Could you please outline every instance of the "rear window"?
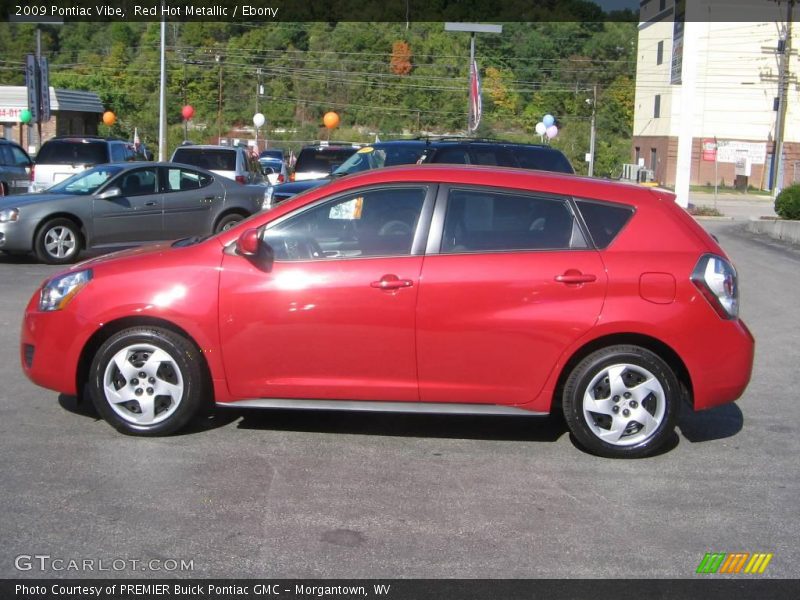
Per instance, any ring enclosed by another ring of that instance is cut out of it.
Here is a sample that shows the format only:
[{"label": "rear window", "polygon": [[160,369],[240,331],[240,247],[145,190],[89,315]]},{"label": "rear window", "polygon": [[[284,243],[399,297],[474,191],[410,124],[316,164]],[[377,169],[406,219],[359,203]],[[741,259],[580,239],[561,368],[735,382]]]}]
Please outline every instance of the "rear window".
[{"label": "rear window", "polygon": [[579,200],[576,204],[588,228],[596,247],[601,248],[607,248],[632,216],[633,211],[631,207]]},{"label": "rear window", "polygon": [[186,148],[178,148],[173,155],[173,162],[194,165],[208,170],[227,171],[236,171],[236,150],[218,149]]},{"label": "rear window", "polygon": [[319,149],[306,148],[302,149],[297,159],[295,166],[295,172],[319,172],[330,173],[356,152],[357,148],[348,148],[317,148]]},{"label": "rear window", "polygon": [[532,146],[530,147],[512,147],[511,150],[516,157],[521,168],[542,170],[567,173],[575,173],[568,159],[560,152],[556,150]]},{"label": "rear window", "polygon": [[50,140],[43,145],[37,155],[36,164],[52,164],[95,165],[109,162],[108,145],[105,141],[84,141]]}]

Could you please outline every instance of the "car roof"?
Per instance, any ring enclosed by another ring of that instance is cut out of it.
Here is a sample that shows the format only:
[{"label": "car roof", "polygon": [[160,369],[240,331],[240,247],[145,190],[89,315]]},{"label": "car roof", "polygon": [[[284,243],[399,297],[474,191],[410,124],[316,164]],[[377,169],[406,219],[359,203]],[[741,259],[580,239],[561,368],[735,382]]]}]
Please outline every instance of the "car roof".
[{"label": "car roof", "polygon": [[655,197],[650,189],[636,184],[586,177],[573,174],[506,167],[445,164],[424,164],[420,165],[402,165],[364,171],[333,181],[325,186],[325,190],[330,193],[360,185],[412,182],[493,186],[492,175],[496,176],[496,184],[498,188],[528,189],[546,193],[575,196],[590,199],[608,200],[624,204],[634,205],[645,199]]}]

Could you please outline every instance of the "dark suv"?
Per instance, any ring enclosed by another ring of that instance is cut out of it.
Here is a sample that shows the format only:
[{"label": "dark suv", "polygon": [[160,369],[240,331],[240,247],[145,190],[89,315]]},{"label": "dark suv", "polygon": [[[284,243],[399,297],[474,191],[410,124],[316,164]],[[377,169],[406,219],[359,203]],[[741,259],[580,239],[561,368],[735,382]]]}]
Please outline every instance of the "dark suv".
[{"label": "dark suv", "polygon": [[28,192],[30,182],[32,161],[26,152],[15,142],[0,138],[0,196],[23,193]]},{"label": "dark suv", "polygon": [[137,149],[133,143],[124,140],[84,135],[82,136],[59,136],[46,141],[42,146],[36,156],[30,191],[37,192],[42,191],[63,180],[88,168],[101,164],[145,160],[144,149]]},{"label": "dark suv", "polygon": [[480,139],[450,138],[428,138],[424,139],[396,140],[372,144],[351,152],[351,156],[328,176],[322,178],[299,180],[271,187],[267,193],[267,206],[273,206],[303,191],[325,184],[333,178],[366,170],[397,165],[421,163],[439,163],[502,166],[558,172],[573,174],[574,170],[565,155],[560,151],[549,146]]}]

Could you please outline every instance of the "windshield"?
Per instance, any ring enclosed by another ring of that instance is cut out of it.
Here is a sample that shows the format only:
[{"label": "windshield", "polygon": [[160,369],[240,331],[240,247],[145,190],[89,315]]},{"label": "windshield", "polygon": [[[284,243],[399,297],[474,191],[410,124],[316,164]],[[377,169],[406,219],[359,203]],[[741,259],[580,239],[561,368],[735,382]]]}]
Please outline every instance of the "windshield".
[{"label": "windshield", "polygon": [[109,180],[123,170],[124,166],[112,165],[104,165],[83,171],[51,187],[46,191],[53,193],[79,195],[88,195],[93,193],[97,190]]},{"label": "windshield", "polygon": [[359,150],[333,171],[333,175],[339,176],[381,167],[385,166],[386,154],[383,150],[377,150],[372,147],[366,147]]}]

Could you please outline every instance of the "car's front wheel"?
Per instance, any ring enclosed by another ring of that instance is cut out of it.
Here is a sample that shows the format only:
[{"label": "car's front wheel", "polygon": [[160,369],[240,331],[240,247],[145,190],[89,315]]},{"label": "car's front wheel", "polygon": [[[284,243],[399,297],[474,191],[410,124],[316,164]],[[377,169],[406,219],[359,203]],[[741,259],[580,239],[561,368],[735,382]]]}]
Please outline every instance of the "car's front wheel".
[{"label": "car's front wheel", "polygon": [[220,219],[216,225],[215,229],[215,233],[226,231],[233,227],[245,218],[245,217],[240,214],[236,213],[232,213],[224,216]]},{"label": "car's front wheel", "polygon": [[81,238],[79,228],[73,221],[63,218],[56,218],[46,222],[38,231],[34,243],[34,251],[38,259],[42,262],[53,265],[66,264],[76,261],[81,249]]},{"label": "car's front wheel", "polygon": [[568,426],[579,443],[589,451],[602,456],[621,458],[643,457],[657,451],[673,433],[678,412],[681,390],[677,378],[668,364],[653,352],[635,345],[616,345],[593,352],[577,364],[567,378],[563,395],[563,410]]},{"label": "car's front wheel", "polygon": [[103,418],[123,434],[153,436],[170,434],[184,427],[204,406],[210,393],[202,365],[200,353],[189,340],[171,331],[156,327],[135,327],[118,332],[101,345],[94,358],[90,368],[89,389],[94,405]]}]

